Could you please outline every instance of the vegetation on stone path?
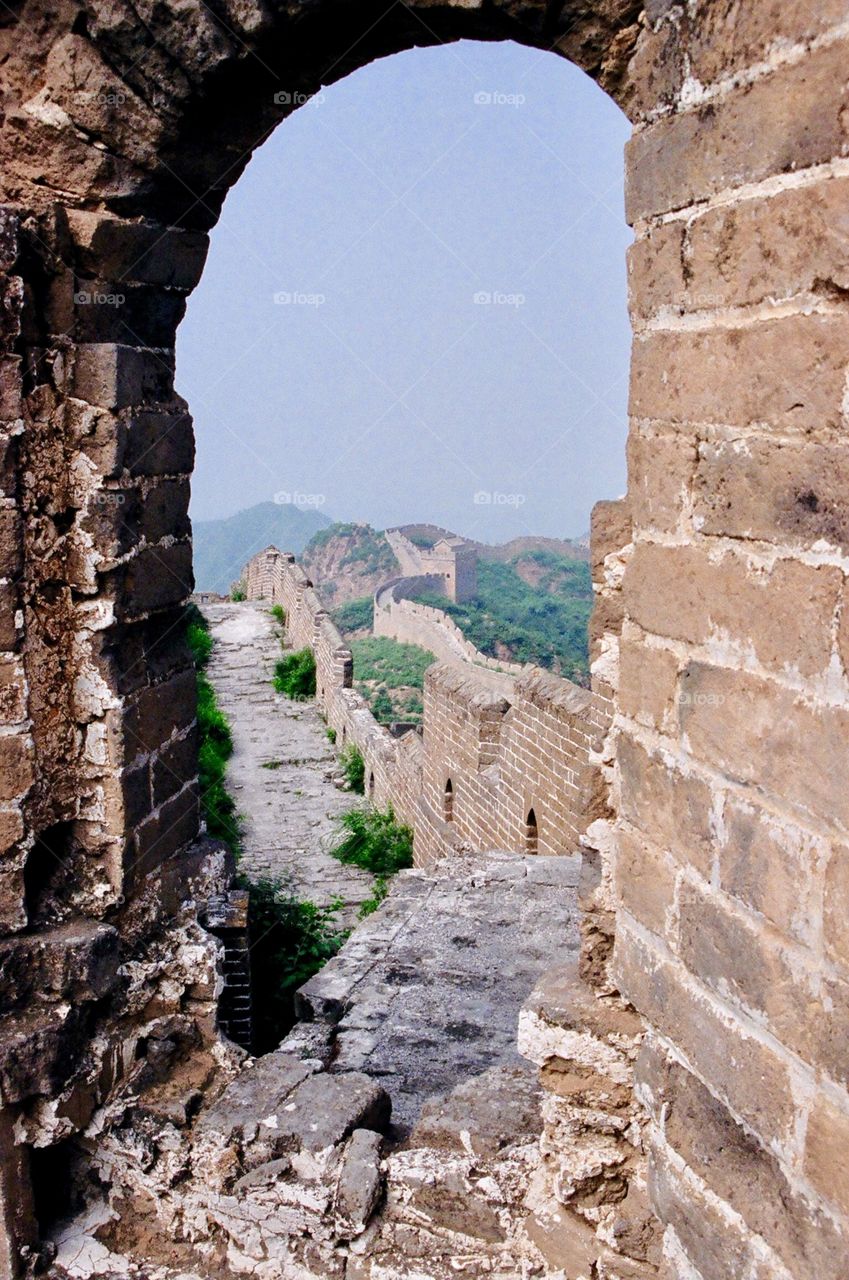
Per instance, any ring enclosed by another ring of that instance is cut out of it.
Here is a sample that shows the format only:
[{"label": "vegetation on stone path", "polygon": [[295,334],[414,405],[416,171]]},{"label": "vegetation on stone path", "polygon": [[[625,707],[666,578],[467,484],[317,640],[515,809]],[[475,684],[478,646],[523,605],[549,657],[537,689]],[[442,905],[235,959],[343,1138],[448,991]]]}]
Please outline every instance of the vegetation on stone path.
[{"label": "vegetation on stone path", "polygon": [[312,652],[308,647],[288,655],[276,662],[273,683],[276,691],[294,699],[313,697],[316,691],[316,663]]},{"label": "vegetation on stone path", "polygon": [[391,876],[398,871],[413,866],[413,833],[409,827],[398,823],[391,806],[385,812],[371,806],[349,809],[338,818],[339,840],[330,852],[341,862],[359,867],[381,877]]},{"label": "vegetation on stone path", "polygon": [[365,764],[363,754],[355,744],[351,743],[342,750],[339,755],[339,760],[348,788],[352,791],[360,795],[364,794]]},{"label": "vegetation on stone path", "polygon": [[[253,1051],[258,1054],[273,1050],[295,1023],[294,993],[336,953],[347,935],[338,926],[339,901],[323,907],[295,895],[287,884],[267,878],[255,881],[241,871],[236,882],[249,892],[249,923],[253,1020]],[[192,604],[186,610],[186,636],[197,670],[198,698],[199,766],[202,809],[209,834],[224,840],[238,857],[240,849],[240,831],[234,803],[226,788],[226,763],[233,749],[231,732],[206,673],[214,642],[204,615]],[[263,767],[273,768],[280,762],[272,761]]]},{"label": "vegetation on stone path", "polygon": [[205,673],[214,644],[206,620],[196,606],[188,605],[186,636],[197,670],[197,711],[199,742],[198,759],[201,806],[209,834],[225,841],[234,851],[238,851],[240,840],[239,821],[235,811],[235,803],[227,791],[225,782],[226,764],[233,750],[232,738],[228,722],[218,706],[215,692]]}]

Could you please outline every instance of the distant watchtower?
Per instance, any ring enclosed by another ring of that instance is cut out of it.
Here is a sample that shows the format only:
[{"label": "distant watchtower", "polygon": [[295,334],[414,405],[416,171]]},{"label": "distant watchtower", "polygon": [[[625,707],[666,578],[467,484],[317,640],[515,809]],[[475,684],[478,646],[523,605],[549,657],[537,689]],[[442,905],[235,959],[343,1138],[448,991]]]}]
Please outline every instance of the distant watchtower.
[{"label": "distant watchtower", "polygon": [[424,573],[440,577],[444,583],[444,594],[450,601],[459,602],[472,598],[477,592],[477,553],[463,538],[441,538],[431,550],[422,553],[422,565]]}]

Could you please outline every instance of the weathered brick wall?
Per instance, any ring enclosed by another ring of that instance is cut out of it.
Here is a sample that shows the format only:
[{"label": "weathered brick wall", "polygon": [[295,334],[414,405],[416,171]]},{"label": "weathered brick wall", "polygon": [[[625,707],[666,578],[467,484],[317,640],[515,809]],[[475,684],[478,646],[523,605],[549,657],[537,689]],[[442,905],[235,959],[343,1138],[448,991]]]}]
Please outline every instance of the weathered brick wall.
[{"label": "weathered brick wall", "polygon": [[[155,43],[130,9],[117,19],[67,0],[50,9],[25,0],[3,18],[2,202],[10,209],[2,241],[3,599],[6,700],[3,892],[7,933],[42,938],[52,926],[38,917],[61,902],[69,920],[113,929],[142,974],[159,972],[143,946],[181,895],[166,870],[181,863],[197,822],[191,678],[178,620],[191,584],[186,480],[192,453],[190,418],[173,389],[174,334],[224,198],[255,146],[280,119],[279,86],[303,96],[377,55],[458,36],[518,39],[574,59],[622,104],[636,127],[627,157],[631,306],[635,328],[627,511],[601,562],[593,624],[595,677],[614,707],[614,733],[597,744],[603,788],[586,839],[589,974],[604,990],[615,978],[650,1028],[637,1077],[650,1120],[651,1190],[673,1276],[839,1277],[845,1268],[849,1207],[844,1152],[849,1123],[846,1071],[846,802],[842,764],[849,742],[845,609],[847,268],[843,213],[849,154],[845,2],[585,4],[391,5],[382,16],[369,7],[229,8],[227,24],[205,5],[160,5]],[[33,1241],[26,1205],[26,1146],[18,1120],[58,1101],[103,1029],[130,1046],[145,1021],[141,1001],[131,1017],[112,1011],[94,1029],[64,1024],[49,1072],[29,1064],[28,1096],[3,1106],[5,1272],[21,1270],[20,1241]],[[374,749],[375,788],[387,786],[387,765]],[[122,295],[121,307],[91,305],[90,294]],[[52,860],[24,869],[41,840]]]},{"label": "weathered brick wall", "polygon": [[645,39],[644,116],[627,150],[628,214],[637,235],[630,257],[631,309],[635,327],[629,456],[633,551],[623,574],[616,755],[616,980],[650,1025],[637,1073],[638,1089],[651,1117],[650,1187],[676,1274],[843,1277],[849,1255],[849,1189],[840,1152],[849,1136],[849,975],[845,908],[849,819],[843,773],[849,735],[846,628],[846,373],[849,357],[846,236],[841,230],[849,137],[846,104],[847,13],[844,4],[752,4],[724,30],[725,6],[696,6],[680,29],[658,15]]}]

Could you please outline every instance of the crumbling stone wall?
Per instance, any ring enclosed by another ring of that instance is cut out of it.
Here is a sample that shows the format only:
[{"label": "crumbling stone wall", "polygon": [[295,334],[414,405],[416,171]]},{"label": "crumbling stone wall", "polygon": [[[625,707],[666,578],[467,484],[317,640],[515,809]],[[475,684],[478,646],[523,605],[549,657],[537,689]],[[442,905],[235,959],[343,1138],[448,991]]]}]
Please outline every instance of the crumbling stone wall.
[{"label": "crumbling stone wall", "polygon": [[[634,339],[627,536],[605,552],[595,620],[597,678],[610,688],[615,726],[598,753],[608,790],[587,833],[588,974],[632,999],[649,1030],[637,1074],[652,1154],[649,1190],[673,1275],[839,1276],[845,1259],[849,1203],[843,1154],[849,1130],[845,1043],[849,960],[843,904],[847,889],[845,540],[846,241],[840,226],[847,179],[846,16],[843,0],[720,2],[423,4],[171,5],[23,0],[3,10],[2,234],[3,655],[3,920],[7,938],[38,938],[58,920],[114,927],[144,992],[181,949],[166,925],[191,897],[173,869],[197,830],[191,674],[176,619],[191,585],[185,478],[191,463],[191,422],[173,387],[174,334],[224,197],[255,147],[298,100],[377,55],[457,37],[512,38],[571,57],[617,99],[635,124],[626,159]],[[125,1044],[139,1039],[147,1006],[140,995],[126,1019],[94,998],[92,1020],[74,1014],[79,1044],[24,1103],[3,1091],[5,1271],[14,1272],[35,1232],[27,1199],[26,1146],[53,1140],[49,1126],[11,1129],[21,1107],[53,1106],[102,1028]]]}]

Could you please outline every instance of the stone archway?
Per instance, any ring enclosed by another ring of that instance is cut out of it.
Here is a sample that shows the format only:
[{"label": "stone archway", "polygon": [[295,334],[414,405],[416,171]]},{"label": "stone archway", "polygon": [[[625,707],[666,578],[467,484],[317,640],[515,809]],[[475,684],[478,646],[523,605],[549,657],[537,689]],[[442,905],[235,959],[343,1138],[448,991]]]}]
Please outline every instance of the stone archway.
[{"label": "stone archway", "polygon": [[[587,935],[603,941],[589,970],[604,994],[616,981],[649,1028],[637,1070],[652,1150],[651,1196],[674,1273],[714,1276],[722,1252],[765,1274],[837,1276],[844,1255],[849,1196],[838,1152],[849,1131],[845,1046],[849,1009],[845,841],[849,830],[841,763],[849,739],[845,589],[846,243],[839,231],[848,153],[843,7],[721,3],[463,4],[168,5],[147,9],[60,0],[53,9],[21,2],[3,17],[4,75],[2,263],[3,551],[2,916],[6,973],[2,1071],[6,1272],[15,1274],[34,1231],[26,1187],[26,1145],[56,1143],[80,1126],[133,1065],[121,1056],[154,998],[171,927],[192,897],[222,884],[225,868],[184,858],[198,829],[193,764],[193,676],[177,623],[191,573],[186,487],[193,449],[187,408],[173,393],[173,337],[226,191],[274,124],[307,95],[374,57],[438,40],[511,38],[564,54],[597,78],[636,124],[627,159],[634,345],[628,501],[599,509],[593,530],[599,594],[593,621],[597,682],[613,703],[616,731],[603,756],[613,791],[600,805],[586,879]],[[177,1019],[199,1000],[182,1036],[211,1036],[210,955],[198,934],[195,967],[181,970]],[[81,294],[123,295],[121,306],[90,306]],[[39,901],[39,929],[26,916],[26,885]],[[119,962],[133,959],[132,982],[120,991]]]}]

